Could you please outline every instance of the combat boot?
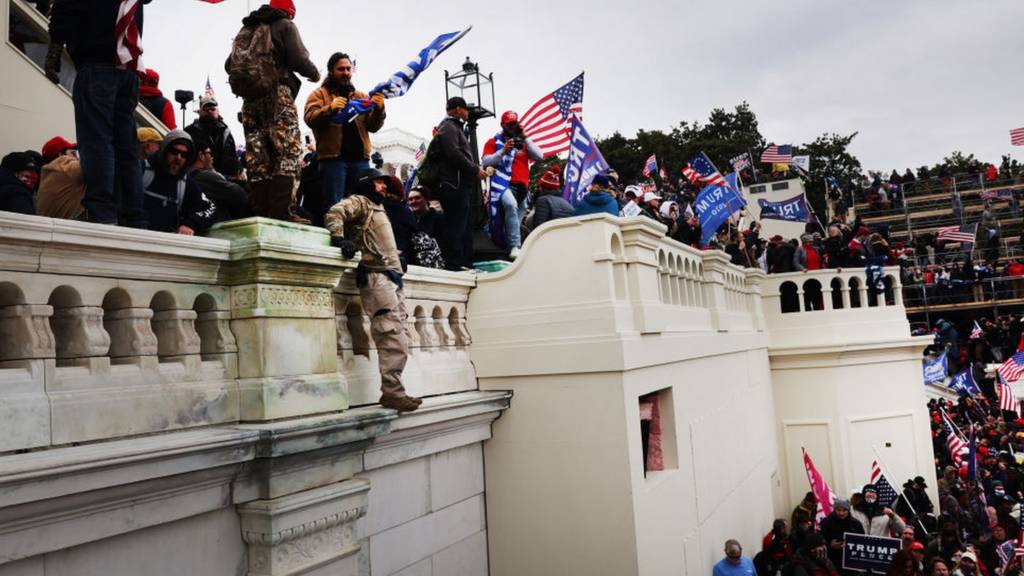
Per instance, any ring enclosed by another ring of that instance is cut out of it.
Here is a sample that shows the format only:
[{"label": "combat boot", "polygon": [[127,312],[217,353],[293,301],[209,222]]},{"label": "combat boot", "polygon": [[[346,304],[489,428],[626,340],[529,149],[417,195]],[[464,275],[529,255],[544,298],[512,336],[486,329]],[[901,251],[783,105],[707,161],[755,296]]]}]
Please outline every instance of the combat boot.
[{"label": "combat boot", "polygon": [[380,398],[379,402],[382,407],[394,409],[400,412],[408,412],[415,411],[422,403],[421,399],[409,396],[391,396],[385,395]]},{"label": "combat boot", "polygon": [[261,217],[267,217],[269,214],[269,196],[271,184],[271,180],[262,180],[250,183],[250,202],[254,215]]}]

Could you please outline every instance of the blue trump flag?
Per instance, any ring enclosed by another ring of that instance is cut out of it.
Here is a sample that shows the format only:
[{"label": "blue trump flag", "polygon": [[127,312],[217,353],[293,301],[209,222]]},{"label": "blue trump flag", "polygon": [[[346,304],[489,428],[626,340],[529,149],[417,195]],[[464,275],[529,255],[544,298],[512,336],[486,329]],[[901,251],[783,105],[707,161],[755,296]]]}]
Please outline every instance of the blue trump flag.
[{"label": "blue trump flag", "polygon": [[757,200],[760,208],[760,219],[773,219],[797,222],[807,222],[810,218],[810,211],[806,200],[803,194],[783,201],[773,202],[762,199]]},{"label": "blue trump flag", "polygon": [[946,352],[944,352],[933,360],[925,362],[923,367],[924,377],[925,384],[932,384],[944,381],[948,371],[948,362]]},{"label": "blue trump flag", "polygon": [[575,207],[587,192],[595,176],[600,173],[610,168],[597,146],[576,115],[571,118],[572,125],[570,145],[565,173],[565,183],[563,187],[563,198]]},{"label": "blue trump flag", "polygon": [[975,382],[972,373],[971,367],[969,366],[957,374],[956,374],[950,383],[949,387],[961,396],[966,396],[980,394],[980,389]]},{"label": "blue trump flag", "polygon": [[698,195],[694,205],[698,213],[702,232],[701,245],[707,245],[718,229],[735,212],[742,209],[745,205],[742,199],[735,190],[728,186],[708,185]]},{"label": "blue trump flag", "polygon": [[[473,28],[470,26],[464,30],[440,35],[436,38],[426,47],[420,51],[416,60],[411,61],[402,69],[393,74],[389,79],[376,85],[369,93],[370,97],[376,94],[383,94],[385,98],[399,97],[407,93],[418,76],[442,53],[468,33]],[[358,99],[349,102],[344,109],[336,113],[332,118],[333,123],[340,124],[350,121],[360,114],[367,113],[375,107],[369,99]]]}]

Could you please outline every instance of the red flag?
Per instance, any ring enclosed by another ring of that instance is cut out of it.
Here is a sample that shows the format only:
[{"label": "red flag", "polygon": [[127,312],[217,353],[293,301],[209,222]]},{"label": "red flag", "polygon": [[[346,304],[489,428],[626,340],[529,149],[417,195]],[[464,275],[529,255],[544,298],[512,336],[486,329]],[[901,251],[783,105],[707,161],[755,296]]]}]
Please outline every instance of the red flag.
[{"label": "red flag", "polygon": [[821,520],[832,513],[835,496],[831,489],[817,470],[807,452],[802,448],[804,463],[811,489],[817,500],[817,513],[815,517],[815,527],[819,525]]}]

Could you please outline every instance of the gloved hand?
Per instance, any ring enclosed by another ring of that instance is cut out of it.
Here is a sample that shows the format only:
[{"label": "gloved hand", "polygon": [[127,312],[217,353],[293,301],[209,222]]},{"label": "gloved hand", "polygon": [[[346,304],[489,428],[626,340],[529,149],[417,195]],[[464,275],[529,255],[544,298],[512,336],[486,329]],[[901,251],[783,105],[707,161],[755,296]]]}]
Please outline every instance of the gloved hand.
[{"label": "gloved hand", "polygon": [[406,257],[402,254],[400,254],[399,257],[400,266],[402,270],[403,274],[408,272],[408,262]]},{"label": "gloved hand", "polygon": [[357,245],[352,241],[339,236],[331,236],[331,245],[340,249],[344,259],[352,259],[358,250]]},{"label": "gloved hand", "polygon": [[330,108],[332,112],[337,112],[343,110],[347,104],[348,100],[343,97],[335,97],[330,104]]},{"label": "gloved hand", "polygon": [[47,78],[55,84],[59,84],[59,74],[61,70],[62,64],[63,45],[51,42],[49,45],[48,50],[44,64],[44,71]]},{"label": "gloved hand", "polygon": [[383,110],[384,106],[385,98],[382,93],[378,93],[371,96],[371,100],[378,110]]}]

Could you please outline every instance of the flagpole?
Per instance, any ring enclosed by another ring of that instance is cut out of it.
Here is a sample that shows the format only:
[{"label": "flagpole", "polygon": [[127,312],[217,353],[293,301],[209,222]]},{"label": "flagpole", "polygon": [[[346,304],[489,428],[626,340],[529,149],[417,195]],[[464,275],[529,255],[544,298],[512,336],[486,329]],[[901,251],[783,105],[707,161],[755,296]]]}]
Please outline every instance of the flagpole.
[{"label": "flagpole", "polygon": [[[949,416],[945,409],[940,407],[940,411],[944,417],[950,424],[954,429],[959,436],[963,437],[963,433],[962,431]],[[969,415],[968,418],[970,420]]]},{"label": "flagpole", "polygon": [[[926,527],[924,525],[918,513],[908,498],[907,498],[901,490],[896,501],[897,503],[901,497],[905,501],[924,532],[926,534],[930,534]],[[894,478],[889,472],[876,446],[872,445],[872,449],[882,473],[887,479]],[[895,487],[890,482],[890,486],[895,491]]]}]

